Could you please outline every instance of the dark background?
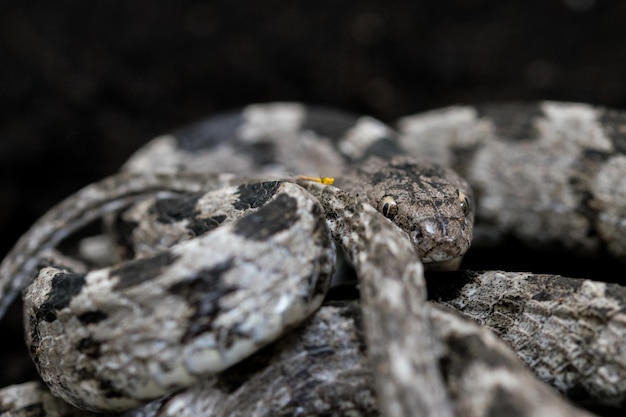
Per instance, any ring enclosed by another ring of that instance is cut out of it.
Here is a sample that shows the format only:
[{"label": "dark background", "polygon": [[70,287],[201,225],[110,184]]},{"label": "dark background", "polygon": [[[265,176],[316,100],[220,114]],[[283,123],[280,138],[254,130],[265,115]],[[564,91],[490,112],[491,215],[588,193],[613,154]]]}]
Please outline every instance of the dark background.
[{"label": "dark background", "polygon": [[0,255],[5,253],[29,224],[56,202],[86,184],[113,173],[133,150],[154,136],[205,115],[257,101],[294,100],[337,106],[390,121],[403,115],[449,104],[501,100],[542,99],[573,100],[626,108],[626,1],[552,0],[345,1],[329,0],[302,1],[157,1],[153,0],[55,1],[2,0],[0,6]]},{"label": "dark background", "polygon": [[153,0],[57,1],[0,1],[0,256],[5,253],[30,224],[56,202],[86,184],[113,173],[133,150],[154,136],[204,115],[258,101],[293,100],[336,106],[391,121],[400,116],[444,105],[501,100],[551,99],[581,101],[626,109],[626,1],[554,0],[345,1],[331,0],[301,1],[157,1]]}]

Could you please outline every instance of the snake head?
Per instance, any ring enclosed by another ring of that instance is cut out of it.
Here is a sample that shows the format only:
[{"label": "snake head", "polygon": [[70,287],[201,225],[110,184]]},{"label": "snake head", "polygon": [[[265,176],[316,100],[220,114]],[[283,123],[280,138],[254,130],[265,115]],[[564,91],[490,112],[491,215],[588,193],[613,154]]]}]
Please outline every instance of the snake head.
[{"label": "snake head", "polygon": [[445,262],[459,258],[468,250],[471,242],[474,217],[474,198],[468,183],[452,170],[429,162],[421,162],[406,156],[396,156],[388,160],[370,158],[362,164],[356,177],[359,185],[352,191],[366,195],[368,202],[396,225],[406,232],[418,251],[421,260],[426,264],[433,264]]}]

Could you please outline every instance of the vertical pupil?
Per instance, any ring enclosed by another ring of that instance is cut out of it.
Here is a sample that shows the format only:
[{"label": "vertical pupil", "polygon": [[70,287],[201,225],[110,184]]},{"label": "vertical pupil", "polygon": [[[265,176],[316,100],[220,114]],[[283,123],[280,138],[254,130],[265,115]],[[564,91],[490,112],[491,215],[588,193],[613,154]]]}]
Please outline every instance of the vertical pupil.
[{"label": "vertical pupil", "polygon": [[389,203],[385,203],[382,208],[382,211],[383,215],[388,216],[389,211],[389,207],[390,207]]}]

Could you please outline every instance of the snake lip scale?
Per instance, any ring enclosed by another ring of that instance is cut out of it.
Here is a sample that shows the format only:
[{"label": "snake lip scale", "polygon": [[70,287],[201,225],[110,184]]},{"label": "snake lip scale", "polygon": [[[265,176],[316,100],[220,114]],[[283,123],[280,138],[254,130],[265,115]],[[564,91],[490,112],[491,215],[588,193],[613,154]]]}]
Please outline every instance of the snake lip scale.
[{"label": "snake lip scale", "polygon": [[[22,291],[27,348],[44,383],[34,382],[0,388],[0,416],[61,415],[190,416],[356,415],[363,416],[587,416],[591,413],[569,402],[615,410],[626,408],[626,292],[622,286],[584,279],[513,271],[455,271],[470,245],[486,248],[502,245],[511,238],[538,249],[561,250],[588,257],[607,256],[620,263],[626,260],[626,115],[617,111],[576,103],[541,102],[449,107],[401,118],[394,129],[373,118],[295,103],[260,103],[209,118],[151,140],[128,160],[119,173],[87,186],[58,204],[32,226],[0,264],[0,316]],[[343,286],[347,267],[358,278],[359,300],[324,301],[331,286]],[[62,252],[59,245],[94,220],[102,222],[102,234],[76,241],[74,253]],[[423,267],[439,270],[428,283],[428,301]]]}]

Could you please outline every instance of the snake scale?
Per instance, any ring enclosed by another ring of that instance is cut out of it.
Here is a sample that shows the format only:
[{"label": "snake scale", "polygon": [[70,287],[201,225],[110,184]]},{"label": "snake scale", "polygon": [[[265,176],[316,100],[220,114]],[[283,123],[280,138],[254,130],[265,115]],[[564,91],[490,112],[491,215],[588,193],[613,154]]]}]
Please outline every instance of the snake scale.
[{"label": "snake scale", "polygon": [[[626,259],[626,114],[577,103],[545,103],[451,107],[402,118],[395,130],[374,119],[293,103],[260,104],[212,117],[151,141],[130,158],[120,173],[80,190],[44,215],[16,244],[0,266],[0,315],[23,289],[27,346],[45,385],[35,381],[0,389],[0,416],[55,415],[206,416],[582,416],[591,414],[565,400],[615,409],[626,408],[626,290],[617,284],[526,272],[454,271],[472,240],[475,247],[495,247],[512,237],[534,248],[562,249],[581,256],[608,256],[619,261]],[[335,259],[338,250],[357,276],[360,300],[326,300],[331,282],[345,275],[345,265]],[[80,240],[72,235],[96,221],[102,221],[104,233]],[[427,289],[422,267],[446,270],[430,274]]]}]

